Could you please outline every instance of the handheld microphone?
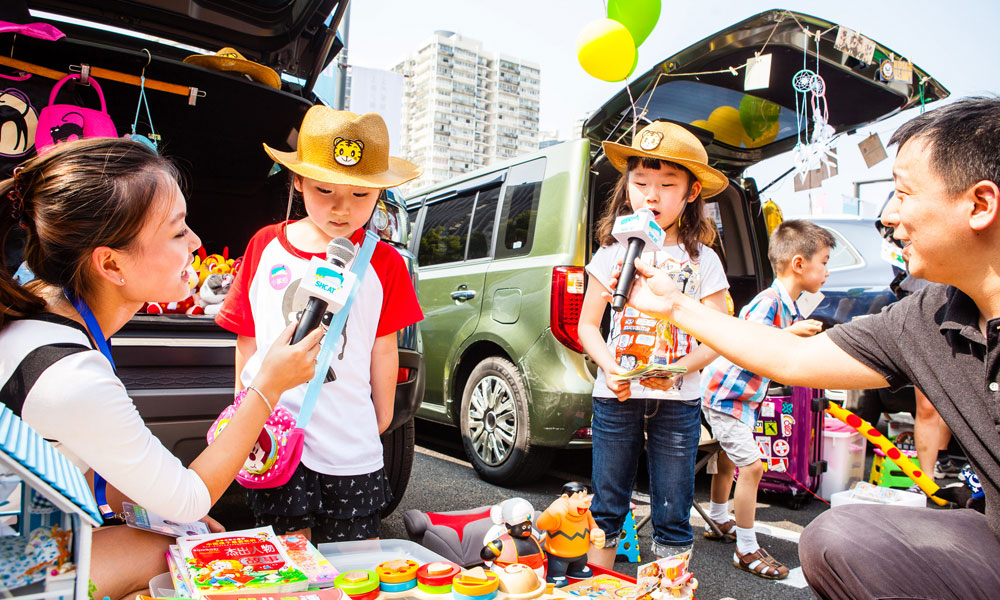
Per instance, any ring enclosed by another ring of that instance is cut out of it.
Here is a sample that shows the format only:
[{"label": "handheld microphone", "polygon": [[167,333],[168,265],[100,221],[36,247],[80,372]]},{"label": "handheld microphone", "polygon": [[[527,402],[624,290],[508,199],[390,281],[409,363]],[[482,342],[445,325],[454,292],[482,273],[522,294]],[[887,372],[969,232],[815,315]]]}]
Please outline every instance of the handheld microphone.
[{"label": "handheld microphone", "polygon": [[661,249],[665,234],[663,230],[656,222],[652,211],[646,208],[641,208],[632,214],[623,216],[617,218],[613,227],[612,234],[618,242],[628,247],[613,297],[612,308],[616,311],[621,311],[624,307],[630,292],[634,280],[635,272],[634,262],[643,252],[647,244],[652,245],[655,250]]},{"label": "handheld microphone", "polygon": [[292,344],[297,343],[319,326],[327,312],[335,312],[342,309],[357,278],[345,267],[355,255],[355,247],[347,238],[339,237],[332,240],[327,246],[326,261],[313,257],[310,261],[310,271],[301,281],[296,295],[308,295],[308,300],[291,339]]}]

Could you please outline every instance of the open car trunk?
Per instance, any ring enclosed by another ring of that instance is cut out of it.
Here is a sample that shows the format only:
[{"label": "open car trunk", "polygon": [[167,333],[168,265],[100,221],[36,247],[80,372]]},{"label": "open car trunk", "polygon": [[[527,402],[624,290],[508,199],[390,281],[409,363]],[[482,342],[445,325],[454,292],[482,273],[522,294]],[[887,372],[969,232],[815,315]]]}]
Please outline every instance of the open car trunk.
[{"label": "open car trunk", "polygon": [[[645,123],[661,119],[685,125],[705,143],[712,165],[734,177],[754,163],[792,149],[798,141],[799,126],[812,131],[812,123],[796,119],[796,92],[792,85],[793,76],[805,67],[823,77],[830,124],[837,133],[854,131],[921,103],[921,88],[924,102],[948,97],[949,92],[915,64],[911,81],[882,82],[878,76],[880,58],[901,57],[876,41],[873,61],[867,65],[835,48],[839,25],[832,22],[792,11],[774,10],[761,13],[716,33],[672,55],[630,83],[640,130]],[[624,88],[585,122],[583,133],[599,150],[601,141],[610,140],[631,143],[633,112],[628,93]],[[770,84],[768,88],[744,92],[744,73],[740,68],[758,52],[771,55]],[[766,123],[754,121],[764,105],[770,114]],[[807,27],[813,35],[806,35],[801,27]],[[821,32],[818,46],[815,32]],[[735,77],[729,68],[738,69]]]}]

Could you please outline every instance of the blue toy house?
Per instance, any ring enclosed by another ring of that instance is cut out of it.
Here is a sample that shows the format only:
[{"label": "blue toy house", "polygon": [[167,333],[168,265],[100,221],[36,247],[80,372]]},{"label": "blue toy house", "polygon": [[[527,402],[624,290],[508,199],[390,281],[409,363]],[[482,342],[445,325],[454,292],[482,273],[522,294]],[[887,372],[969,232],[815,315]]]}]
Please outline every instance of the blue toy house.
[{"label": "blue toy house", "polygon": [[92,529],[102,522],[98,508],[85,478],[78,468],[5,406],[0,406],[0,489],[6,488],[6,493],[0,497],[0,515],[5,523],[11,517],[16,517],[16,526],[0,525],[0,593],[24,600],[55,598],[86,600],[89,596],[89,569]]}]

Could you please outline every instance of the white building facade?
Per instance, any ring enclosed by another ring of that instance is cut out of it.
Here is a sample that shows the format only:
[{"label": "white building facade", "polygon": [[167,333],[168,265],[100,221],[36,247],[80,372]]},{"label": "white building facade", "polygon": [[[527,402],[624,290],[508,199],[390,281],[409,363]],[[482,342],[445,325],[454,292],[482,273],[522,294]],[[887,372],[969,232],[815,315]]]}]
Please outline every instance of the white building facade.
[{"label": "white building facade", "polygon": [[539,114],[540,72],[537,64],[500,53],[486,51],[480,42],[452,32],[437,31],[417,51],[396,65],[393,70],[404,75],[402,122],[400,138],[403,157],[424,167],[425,174],[410,185],[411,189],[428,185],[537,149],[539,142]]}]

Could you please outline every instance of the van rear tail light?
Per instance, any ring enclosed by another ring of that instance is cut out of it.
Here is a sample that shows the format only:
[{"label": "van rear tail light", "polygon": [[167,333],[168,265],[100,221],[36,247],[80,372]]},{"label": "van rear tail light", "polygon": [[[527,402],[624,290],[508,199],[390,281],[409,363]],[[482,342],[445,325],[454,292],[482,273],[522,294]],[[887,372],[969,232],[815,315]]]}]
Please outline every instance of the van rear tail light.
[{"label": "van rear tail light", "polygon": [[553,268],[550,319],[551,331],[558,341],[573,351],[584,353],[578,337],[578,327],[584,296],[584,271],[582,267],[562,266]]},{"label": "van rear tail light", "polygon": [[577,430],[571,437],[571,439],[576,440],[592,440],[592,427],[584,427]]},{"label": "van rear tail light", "polygon": [[407,367],[399,367],[397,374],[397,383],[405,383],[409,381],[410,377],[411,369]]}]

